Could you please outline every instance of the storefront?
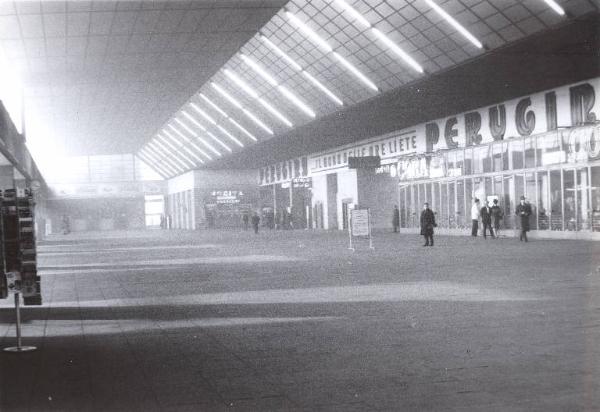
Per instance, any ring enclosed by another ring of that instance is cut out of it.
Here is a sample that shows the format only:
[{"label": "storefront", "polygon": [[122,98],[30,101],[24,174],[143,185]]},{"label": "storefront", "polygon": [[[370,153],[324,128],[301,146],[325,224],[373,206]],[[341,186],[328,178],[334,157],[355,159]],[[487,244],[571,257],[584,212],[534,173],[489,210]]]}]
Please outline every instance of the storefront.
[{"label": "storefront", "polygon": [[[505,214],[502,225],[506,235],[511,235],[517,227],[514,211],[520,197],[525,195],[533,210],[530,225],[534,235],[547,237],[580,238],[596,238],[600,233],[600,124],[597,119],[600,112],[600,103],[596,97],[600,88],[600,78],[553,89],[425,123],[403,130],[308,156],[308,177],[312,178],[312,227],[331,229],[346,229],[348,205],[371,208],[375,226],[381,228],[391,227],[393,205],[398,205],[401,213],[401,227],[410,232],[419,230],[419,217],[423,203],[427,201],[435,212],[441,232],[460,234],[470,233],[470,211],[475,197],[483,201],[497,199]],[[349,157],[379,156],[382,167],[369,169],[348,169]]]}]

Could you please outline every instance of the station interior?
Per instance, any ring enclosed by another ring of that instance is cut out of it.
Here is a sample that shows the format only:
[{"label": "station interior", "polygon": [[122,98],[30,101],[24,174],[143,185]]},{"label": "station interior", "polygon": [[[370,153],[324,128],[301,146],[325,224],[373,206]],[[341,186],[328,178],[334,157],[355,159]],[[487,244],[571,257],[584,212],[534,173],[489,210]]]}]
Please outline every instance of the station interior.
[{"label": "station interior", "polygon": [[600,2],[596,0],[66,0],[2,0],[0,10],[0,411],[600,411],[600,73]]}]

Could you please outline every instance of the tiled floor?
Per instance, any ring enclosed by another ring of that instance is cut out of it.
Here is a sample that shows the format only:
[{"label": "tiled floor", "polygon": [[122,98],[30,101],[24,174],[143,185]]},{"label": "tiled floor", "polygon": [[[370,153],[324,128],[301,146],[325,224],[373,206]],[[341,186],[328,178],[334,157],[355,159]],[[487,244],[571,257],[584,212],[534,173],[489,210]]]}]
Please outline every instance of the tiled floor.
[{"label": "tiled floor", "polygon": [[[0,353],[0,411],[153,411],[220,411],[224,410],[277,411],[519,410],[528,411],[600,410],[600,243],[538,240],[524,244],[515,239],[488,240],[456,237],[438,237],[435,248],[423,248],[419,236],[376,233],[374,252],[359,241],[356,252],[348,251],[344,233],[298,231],[274,232],[208,232],[152,231],[55,236],[40,244],[40,264],[43,280],[44,306],[23,308],[25,344],[37,345],[39,350],[29,354]],[[12,300],[0,301],[0,343],[2,347],[14,345]]]}]

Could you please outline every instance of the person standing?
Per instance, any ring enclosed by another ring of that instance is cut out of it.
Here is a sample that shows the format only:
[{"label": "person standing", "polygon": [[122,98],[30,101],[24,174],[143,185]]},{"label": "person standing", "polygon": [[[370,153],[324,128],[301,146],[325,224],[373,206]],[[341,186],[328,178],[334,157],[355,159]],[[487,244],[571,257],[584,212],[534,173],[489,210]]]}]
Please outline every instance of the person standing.
[{"label": "person standing", "polygon": [[471,235],[476,238],[478,231],[478,223],[480,215],[479,200],[478,198],[474,198],[474,203],[471,210],[472,226],[472,231]]},{"label": "person standing", "polygon": [[487,202],[486,200],[485,205],[482,209],[481,207],[480,213],[483,229],[483,236],[485,240],[486,238],[486,233],[489,229],[490,235],[493,239],[494,236],[492,228],[492,214],[490,206],[488,200]]},{"label": "person standing", "polygon": [[499,235],[500,221],[502,220],[503,216],[503,212],[499,205],[498,204],[498,199],[494,199],[493,204],[491,208],[491,212],[492,214],[494,234],[497,239]]},{"label": "person standing", "polygon": [[247,210],[243,212],[242,218],[244,230],[248,230],[249,224],[249,213]]},{"label": "person standing", "polygon": [[394,233],[397,233],[399,229],[400,219],[399,210],[397,205],[395,205],[394,208],[393,212],[393,216],[392,220],[393,228]]},{"label": "person standing", "polygon": [[532,212],[531,206],[526,200],[525,196],[520,196],[520,204],[516,208],[516,215],[520,217],[521,228],[519,240],[527,242],[528,241],[527,237],[527,233],[530,229],[529,224],[529,217]]},{"label": "person standing", "polygon": [[422,246],[434,246],[434,238],[433,240],[434,228],[437,226],[435,222],[435,216],[433,212],[429,207],[429,203],[424,203],[423,210],[420,217],[421,233],[425,239],[425,244]]},{"label": "person standing", "polygon": [[251,223],[255,234],[258,234],[260,218],[257,212],[254,212],[251,218]]}]

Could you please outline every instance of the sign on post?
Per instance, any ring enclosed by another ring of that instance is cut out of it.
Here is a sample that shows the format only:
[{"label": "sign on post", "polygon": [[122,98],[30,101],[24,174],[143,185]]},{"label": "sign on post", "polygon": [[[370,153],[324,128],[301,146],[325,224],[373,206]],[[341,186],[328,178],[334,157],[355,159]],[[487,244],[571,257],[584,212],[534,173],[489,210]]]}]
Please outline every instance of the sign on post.
[{"label": "sign on post", "polygon": [[371,220],[370,209],[351,209],[350,214],[349,235],[349,249],[354,251],[353,242],[353,237],[368,237],[369,241],[369,248],[374,249],[372,242],[371,229]]}]

